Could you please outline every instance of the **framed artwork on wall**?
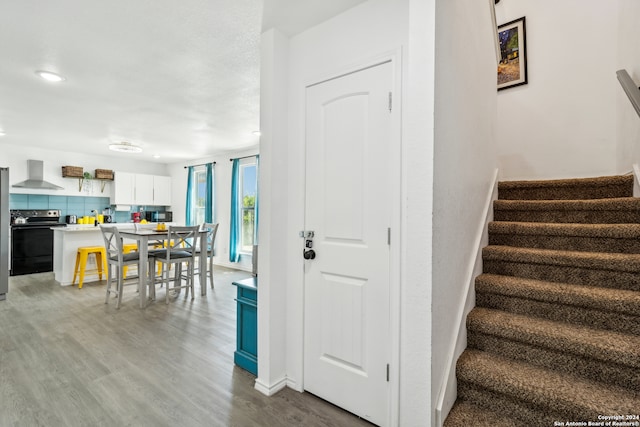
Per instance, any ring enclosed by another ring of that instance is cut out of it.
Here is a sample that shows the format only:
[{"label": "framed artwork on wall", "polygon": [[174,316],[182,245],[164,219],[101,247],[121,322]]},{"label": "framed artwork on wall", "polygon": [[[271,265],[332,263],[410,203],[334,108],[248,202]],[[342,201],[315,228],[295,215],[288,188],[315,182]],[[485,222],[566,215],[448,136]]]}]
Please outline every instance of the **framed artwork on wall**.
[{"label": "framed artwork on wall", "polygon": [[502,25],[498,26],[498,38],[500,49],[500,60],[498,65],[497,80],[497,89],[500,90],[521,85],[527,84],[527,64],[525,16]]}]

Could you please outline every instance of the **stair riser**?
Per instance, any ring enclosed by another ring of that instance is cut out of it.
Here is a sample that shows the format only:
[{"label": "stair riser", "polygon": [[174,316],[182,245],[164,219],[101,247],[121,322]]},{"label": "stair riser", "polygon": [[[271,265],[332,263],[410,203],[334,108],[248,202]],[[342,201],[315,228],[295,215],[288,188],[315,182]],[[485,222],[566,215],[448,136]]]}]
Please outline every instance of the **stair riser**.
[{"label": "stair riser", "polygon": [[[458,373],[458,398],[464,400],[468,401],[478,406],[489,409],[497,413],[507,414],[522,421],[522,426],[553,426],[555,421],[566,420],[568,413],[561,411],[552,411],[547,407],[538,407],[530,403],[525,402],[503,394],[494,392],[461,379]],[[531,420],[535,420],[534,424]]]},{"label": "stair riser", "polygon": [[544,302],[525,298],[487,293],[476,292],[476,306],[500,310],[516,314],[531,316],[550,320],[577,324],[599,329],[608,330],[640,336],[640,317],[622,314],[613,310],[607,311],[589,308],[566,305],[561,303]]},{"label": "stair riser", "polygon": [[632,290],[635,291],[640,291],[640,274],[621,271],[601,270],[591,269],[582,267],[562,266],[558,266],[542,264],[524,263],[485,259],[483,262],[484,273],[496,274],[555,282],[561,282],[580,285]]},{"label": "stair riser", "polygon": [[523,235],[511,234],[489,233],[489,245],[499,245],[530,248],[593,252],[624,253],[640,253],[640,239],[627,239],[584,237],[537,235]]},{"label": "stair riser", "polygon": [[597,381],[619,387],[623,387],[640,392],[640,378],[637,374],[637,368],[630,367],[579,356],[560,350],[549,349],[534,345],[526,344],[527,337],[523,336],[518,342],[472,330],[470,330],[467,337],[468,347],[496,354],[542,367],[574,375],[578,375],[590,380]]},{"label": "stair riser", "polygon": [[610,185],[598,186],[584,186],[580,185],[572,186],[564,186],[560,187],[551,185],[547,187],[529,188],[511,188],[507,189],[499,185],[499,199],[506,200],[564,200],[587,199],[598,199],[607,198],[630,197],[633,195],[633,182],[629,184]]},{"label": "stair riser", "polygon": [[494,208],[494,221],[501,221],[524,222],[551,223],[568,223],[591,224],[610,224],[633,223],[640,223],[640,211],[627,211],[565,210],[517,210]]}]

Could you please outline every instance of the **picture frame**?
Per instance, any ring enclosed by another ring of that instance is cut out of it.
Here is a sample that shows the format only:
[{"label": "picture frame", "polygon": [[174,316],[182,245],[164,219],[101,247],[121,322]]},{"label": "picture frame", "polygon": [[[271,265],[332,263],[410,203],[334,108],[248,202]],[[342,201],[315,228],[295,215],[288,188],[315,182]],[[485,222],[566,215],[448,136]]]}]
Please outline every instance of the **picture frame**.
[{"label": "picture frame", "polygon": [[528,83],[526,40],[526,17],[522,17],[501,25],[500,25],[497,32],[500,49],[500,59],[497,72],[497,91],[526,84]]}]

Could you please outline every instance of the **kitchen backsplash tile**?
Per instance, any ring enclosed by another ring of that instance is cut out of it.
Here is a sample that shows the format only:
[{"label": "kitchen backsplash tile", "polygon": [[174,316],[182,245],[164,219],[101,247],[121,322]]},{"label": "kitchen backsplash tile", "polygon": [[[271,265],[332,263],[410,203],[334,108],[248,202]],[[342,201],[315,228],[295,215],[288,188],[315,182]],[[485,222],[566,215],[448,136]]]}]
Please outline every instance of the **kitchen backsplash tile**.
[{"label": "kitchen backsplash tile", "polygon": [[28,205],[29,205],[27,209],[49,209],[49,196],[45,195],[28,195]]},{"label": "kitchen backsplash tile", "polygon": [[10,194],[10,209],[28,209],[28,195],[26,194]]},{"label": "kitchen backsplash tile", "polygon": [[[95,210],[100,213],[106,208],[110,206],[110,197],[69,196],[47,195],[19,194],[10,194],[10,209],[60,209],[63,220],[66,215],[87,216],[91,215],[91,211]],[[131,213],[126,211],[114,211],[114,222],[131,222]],[[151,210],[156,210],[165,211],[164,207],[143,206],[144,211]],[[131,206],[131,212],[138,211],[139,206]]]},{"label": "kitchen backsplash tile", "polygon": [[[85,197],[69,197],[67,203],[67,207],[66,209],[71,212],[72,211],[78,211],[78,213],[84,212],[85,208]],[[69,213],[72,214],[74,213]]]},{"label": "kitchen backsplash tile", "polygon": [[110,197],[59,196],[40,195],[26,194],[10,194],[10,209],[59,209],[63,218],[67,215],[74,215],[81,216],[90,215],[92,210],[97,210],[100,214],[104,208],[110,206]]}]

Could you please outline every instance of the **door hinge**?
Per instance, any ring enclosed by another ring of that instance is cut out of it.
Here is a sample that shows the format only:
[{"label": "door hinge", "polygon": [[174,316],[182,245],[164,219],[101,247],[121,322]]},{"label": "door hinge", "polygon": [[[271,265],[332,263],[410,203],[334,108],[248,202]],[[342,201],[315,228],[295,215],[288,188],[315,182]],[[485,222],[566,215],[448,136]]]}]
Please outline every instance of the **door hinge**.
[{"label": "door hinge", "polygon": [[388,363],[386,366],[386,381],[389,382],[390,378],[390,366]]},{"label": "door hinge", "polygon": [[388,228],[387,239],[388,237],[388,242],[387,242],[390,247],[391,241],[391,230],[392,229]]},{"label": "door hinge", "polygon": [[389,92],[388,97],[388,108],[391,113],[392,110],[392,92]]}]

